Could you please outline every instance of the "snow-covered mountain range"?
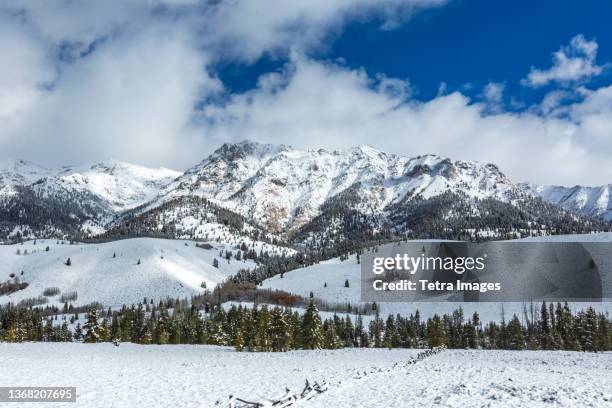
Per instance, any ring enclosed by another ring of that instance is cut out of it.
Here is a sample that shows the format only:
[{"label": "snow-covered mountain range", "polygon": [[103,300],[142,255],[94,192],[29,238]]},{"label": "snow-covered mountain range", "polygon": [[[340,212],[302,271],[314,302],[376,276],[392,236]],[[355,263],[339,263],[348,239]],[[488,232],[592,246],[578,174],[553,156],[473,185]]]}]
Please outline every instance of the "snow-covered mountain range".
[{"label": "snow-covered mountain range", "polygon": [[164,168],[151,169],[114,160],[107,161],[88,166],[65,166],[58,169],[49,169],[30,162],[21,160],[15,162],[12,167],[0,171],[0,208],[4,211],[0,224],[13,225],[17,230],[28,229],[33,219],[39,214],[48,216],[48,220],[35,220],[49,225],[47,231],[52,231],[54,226],[61,230],[62,216],[76,220],[83,229],[95,234],[103,231],[105,225],[124,212],[148,202],[157,196],[161,189],[182,173]]},{"label": "snow-covered mountain range", "polygon": [[545,201],[559,205],[566,209],[576,213],[594,217],[600,217],[608,221],[612,221],[612,184],[602,186],[588,187],[580,186],[568,187],[549,185],[544,186],[527,183],[523,183],[518,186],[530,193],[542,197]]},{"label": "snow-covered mountain range", "polygon": [[225,144],[201,163],[188,171],[165,188],[158,201],[162,202],[182,196],[191,195],[205,197],[248,218],[256,219],[262,225],[275,232],[297,229],[320,214],[322,206],[329,200],[352,188],[358,199],[353,208],[367,214],[382,212],[385,207],[419,195],[424,198],[429,198],[447,191],[460,192],[474,198],[492,197],[502,200],[509,200],[520,194],[520,190],[507,179],[495,165],[451,160],[432,155],[411,158],[386,153],[367,146],[361,146],[344,151],[312,150],[301,151],[284,145],[279,146],[243,142],[235,144]]},{"label": "snow-covered mountain range", "polygon": [[68,195],[89,194],[96,197],[110,212],[119,213],[143,204],[156,197],[161,189],[183,173],[164,168],[153,169],[114,160],[110,160],[88,166],[65,166],[58,169],[49,169],[28,161],[20,160],[15,162],[11,168],[0,170],[0,195],[6,195],[15,194],[15,186],[31,186],[44,197]]},{"label": "snow-covered mountain range", "polygon": [[[423,206],[430,208],[427,217],[447,217],[460,211],[469,212],[472,217],[491,216],[492,212],[507,212],[508,205],[525,212],[520,217],[530,219],[534,225],[542,224],[541,213],[550,215],[552,208],[541,209],[535,197],[540,197],[573,213],[588,217],[600,217],[608,221],[612,219],[612,205],[608,199],[611,186],[570,188],[513,183],[493,164],[454,160],[433,155],[410,157],[386,153],[365,145],[342,151],[316,150],[299,150],[283,145],[270,145],[244,141],[233,144],[226,143],[197,165],[183,173],[163,168],[151,169],[112,160],[88,166],[70,166],[57,169],[48,169],[29,162],[17,161],[11,168],[0,170],[0,230],[3,234],[45,235],[65,231],[68,224],[88,235],[96,235],[122,225],[123,220],[141,216],[141,222],[162,230],[172,229],[190,237],[198,237],[199,227],[210,221],[210,210],[202,212],[201,200],[205,200],[216,208],[240,216],[247,222],[271,234],[286,235],[309,229],[313,222],[345,225],[349,217],[367,217],[372,228],[379,228],[386,223],[408,224],[405,219],[423,213]],[[451,201],[461,201],[461,208],[448,206]],[[504,208],[492,207],[491,202],[503,203]],[[444,211],[430,211],[441,206],[449,207]]]}]

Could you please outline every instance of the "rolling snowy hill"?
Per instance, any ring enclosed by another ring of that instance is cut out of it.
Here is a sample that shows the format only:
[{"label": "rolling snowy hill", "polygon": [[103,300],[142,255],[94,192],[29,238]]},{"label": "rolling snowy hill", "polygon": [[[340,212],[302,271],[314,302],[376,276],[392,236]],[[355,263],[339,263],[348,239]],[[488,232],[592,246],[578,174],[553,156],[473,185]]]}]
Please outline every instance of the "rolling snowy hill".
[{"label": "rolling snowy hill", "polygon": [[[41,296],[46,288],[58,287],[61,294],[48,297],[48,303],[62,305],[61,295],[77,291],[78,299],[70,303],[77,305],[99,302],[108,307],[141,302],[144,297],[160,300],[168,297],[188,297],[204,290],[201,286],[204,281],[209,290],[242,268],[253,268],[256,264],[250,260],[237,260],[233,258],[228,262],[219,252],[229,251],[236,252],[235,246],[225,243],[210,242],[210,248],[196,247],[196,242],[192,241],[139,238],[99,244],[72,244],[49,240],[28,241],[21,245],[0,245],[0,283],[10,279],[12,273],[29,287],[9,295],[0,296],[0,304],[17,303],[25,299]],[[275,251],[276,247],[260,242],[246,242],[254,250]],[[216,258],[218,262],[218,268],[212,265]],[[65,265],[69,257],[71,266]]]}]

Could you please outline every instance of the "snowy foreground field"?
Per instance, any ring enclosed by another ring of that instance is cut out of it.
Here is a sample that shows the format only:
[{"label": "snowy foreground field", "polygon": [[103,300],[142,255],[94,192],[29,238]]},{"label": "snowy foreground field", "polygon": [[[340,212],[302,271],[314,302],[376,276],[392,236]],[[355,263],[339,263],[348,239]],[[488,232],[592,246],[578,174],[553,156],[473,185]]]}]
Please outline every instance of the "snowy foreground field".
[{"label": "snowy foreground field", "polygon": [[315,352],[299,351],[284,353],[239,353],[227,348],[204,346],[140,346],[127,343],[117,347],[110,344],[34,343],[14,344],[1,343],[0,348],[0,385],[8,386],[77,386],[77,403],[53,404],[49,406],[84,407],[226,407],[230,394],[249,400],[262,402],[284,394],[285,387],[301,391],[305,380],[329,382],[328,391],[297,405],[307,407],[544,407],[556,406],[577,407],[612,407],[612,353],[479,351],[448,350],[408,366],[402,364],[417,355],[418,350],[354,349]]}]

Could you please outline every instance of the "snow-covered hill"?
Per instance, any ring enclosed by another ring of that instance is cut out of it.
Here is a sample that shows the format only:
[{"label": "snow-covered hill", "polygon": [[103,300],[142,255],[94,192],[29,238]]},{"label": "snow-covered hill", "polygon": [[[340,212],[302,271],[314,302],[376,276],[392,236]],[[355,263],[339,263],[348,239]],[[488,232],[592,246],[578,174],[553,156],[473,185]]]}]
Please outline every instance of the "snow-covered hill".
[{"label": "snow-covered hill", "polygon": [[572,187],[554,186],[553,185],[543,186],[528,183],[524,183],[519,186],[531,194],[542,197],[545,201],[556,204],[570,211],[592,217],[600,217],[608,221],[612,221],[612,184],[602,186],[590,187],[576,186]]},{"label": "snow-covered hill", "polygon": [[[242,268],[253,268],[256,264],[250,260],[236,260],[232,258],[229,262],[220,255],[221,250],[236,252],[235,247],[224,243],[210,242],[210,248],[196,247],[196,242],[191,241],[139,238],[99,244],[72,244],[51,240],[28,241],[21,245],[0,245],[0,283],[9,280],[12,274],[29,285],[26,289],[0,297],[0,304],[11,302],[16,303],[25,299],[41,296],[46,288],[57,287],[62,294],[77,292],[78,300],[70,302],[76,305],[88,304],[95,301],[107,306],[117,306],[141,302],[144,297],[160,300],[168,297],[187,297],[204,291],[201,286],[204,281],[209,290]],[[270,250],[270,245],[262,243],[249,243],[257,250]],[[47,298],[50,304],[61,304],[61,294]],[[218,262],[218,268],[212,265],[216,258]],[[71,266],[65,265],[69,257]]]}]

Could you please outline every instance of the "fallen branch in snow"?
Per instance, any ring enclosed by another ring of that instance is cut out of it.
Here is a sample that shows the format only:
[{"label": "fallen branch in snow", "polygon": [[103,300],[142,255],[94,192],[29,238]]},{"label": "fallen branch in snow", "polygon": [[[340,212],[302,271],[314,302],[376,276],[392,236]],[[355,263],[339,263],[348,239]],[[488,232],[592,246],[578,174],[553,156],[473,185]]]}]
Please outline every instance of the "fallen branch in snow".
[{"label": "fallen branch in snow", "polygon": [[[230,395],[227,408],[264,408],[268,407],[281,408],[286,408],[292,406],[299,401],[307,401],[320,394],[328,391],[328,383],[324,382],[320,384],[317,382],[311,385],[307,379],[305,385],[301,392],[297,393],[292,392],[287,388],[285,395],[278,399],[272,400],[265,402],[255,402],[246,400]],[[415,358],[412,358],[403,364],[402,367],[407,367],[434,355],[446,350],[446,346],[441,346],[419,352]],[[401,364],[397,362],[391,367],[386,369],[378,368],[356,374],[358,375],[352,379],[359,380],[371,374],[385,372],[390,372],[398,368]]]},{"label": "fallen branch in snow", "polygon": [[285,395],[278,399],[272,400],[265,402],[255,402],[242,399],[231,395],[227,408],[263,408],[267,407],[284,408],[289,407],[298,401],[303,400],[310,400],[315,396],[328,390],[328,386],[326,382],[320,384],[317,382],[311,385],[307,379],[305,385],[302,391],[298,393],[294,393],[287,389]]}]

